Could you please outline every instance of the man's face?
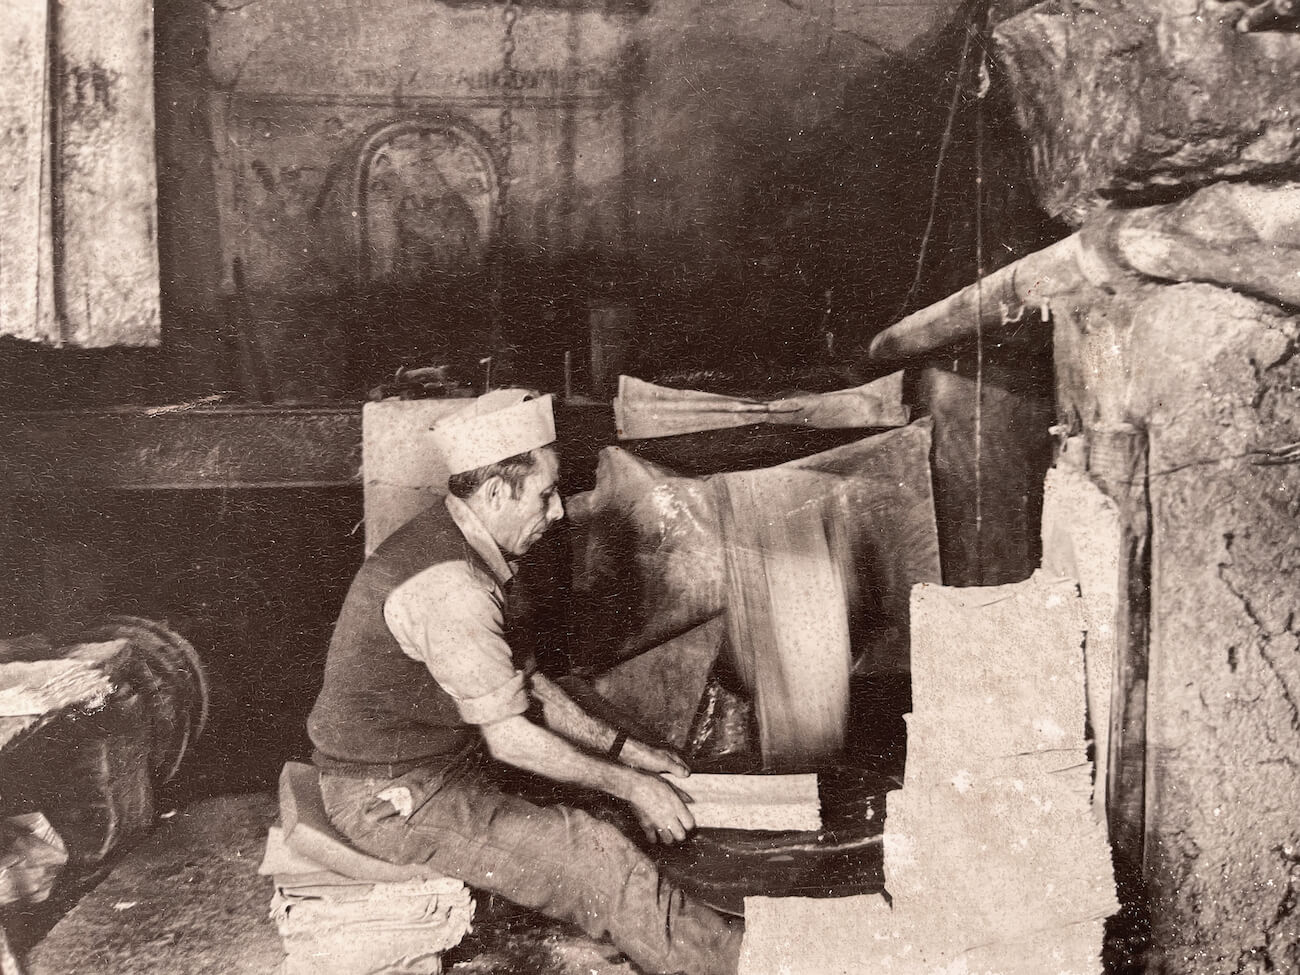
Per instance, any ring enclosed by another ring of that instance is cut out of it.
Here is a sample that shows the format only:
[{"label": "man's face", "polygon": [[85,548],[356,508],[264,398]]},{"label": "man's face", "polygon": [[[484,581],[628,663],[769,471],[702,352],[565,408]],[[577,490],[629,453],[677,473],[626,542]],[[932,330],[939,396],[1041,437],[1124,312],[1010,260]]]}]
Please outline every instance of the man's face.
[{"label": "man's face", "polygon": [[554,449],[545,448],[540,450],[536,466],[523,483],[516,496],[511,497],[508,486],[500,493],[493,534],[499,546],[507,555],[522,556],[540,539],[549,527],[563,517],[564,511],[558,488],[559,460]]}]

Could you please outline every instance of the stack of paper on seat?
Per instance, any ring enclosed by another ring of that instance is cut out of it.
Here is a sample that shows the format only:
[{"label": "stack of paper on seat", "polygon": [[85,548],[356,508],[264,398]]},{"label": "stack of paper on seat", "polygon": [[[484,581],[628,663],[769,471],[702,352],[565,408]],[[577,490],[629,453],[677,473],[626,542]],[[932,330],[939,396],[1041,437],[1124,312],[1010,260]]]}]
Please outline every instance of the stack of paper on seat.
[{"label": "stack of paper on seat", "polygon": [[275,878],[270,913],[282,938],[285,954],[280,970],[281,975],[352,975],[359,972],[400,971],[442,972],[440,953],[458,944],[470,928],[475,906],[465,883],[445,876],[413,877],[398,881],[352,878],[332,870],[289,846],[283,827],[274,826],[269,829],[266,851],[258,872]]},{"label": "stack of paper on seat", "polygon": [[907,423],[908,411],[902,403],[902,371],[857,387],[825,393],[811,393],[770,400],[763,400],[664,387],[626,376],[619,376],[619,391],[614,403],[618,439],[654,438],[765,423],[832,429],[843,428],[898,427]]},{"label": "stack of paper on seat", "polygon": [[687,778],[665,775],[667,781],[690,796],[692,801],[689,806],[699,828],[784,831],[816,831],[822,827],[816,774],[766,775],[739,775],[695,774]]}]

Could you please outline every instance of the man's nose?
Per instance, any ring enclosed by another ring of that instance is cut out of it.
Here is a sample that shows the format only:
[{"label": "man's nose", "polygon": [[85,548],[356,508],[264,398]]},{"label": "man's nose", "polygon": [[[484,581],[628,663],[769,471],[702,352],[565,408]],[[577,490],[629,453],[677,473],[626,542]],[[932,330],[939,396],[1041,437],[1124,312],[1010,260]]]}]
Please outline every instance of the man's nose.
[{"label": "man's nose", "polygon": [[560,496],[557,494],[552,496],[548,505],[547,516],[549,521],[554,522],[563,518],[564,514],[564,509],[563,502]]}]

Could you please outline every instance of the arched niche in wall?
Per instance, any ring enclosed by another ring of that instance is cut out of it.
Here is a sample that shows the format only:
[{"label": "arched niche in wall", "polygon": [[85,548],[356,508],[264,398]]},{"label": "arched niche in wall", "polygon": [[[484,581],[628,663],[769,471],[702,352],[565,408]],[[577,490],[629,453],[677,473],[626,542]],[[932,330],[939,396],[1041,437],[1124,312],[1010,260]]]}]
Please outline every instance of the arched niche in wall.
[{"label": "arched niche in wall", "polygon": [[387,123],[369,133],[357,156],[351,213],[354,229],[356,277],[358,285],[415,286],[429,279],[473,270],[485,263],[497,232],[500,191],[498,170],[486,137],[468,122],[448,117],[418,117]]}]

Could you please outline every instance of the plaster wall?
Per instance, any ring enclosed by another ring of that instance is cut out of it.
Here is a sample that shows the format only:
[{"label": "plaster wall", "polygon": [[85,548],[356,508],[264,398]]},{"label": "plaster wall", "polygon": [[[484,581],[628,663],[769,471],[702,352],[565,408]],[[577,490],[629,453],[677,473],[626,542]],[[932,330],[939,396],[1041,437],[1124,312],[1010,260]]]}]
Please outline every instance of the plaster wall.
[{"label": "plaster wall", "polygon": [[[593,251],[686,263],[771,256],[784,236],[809,226],[815,182],[836,162],[826,131],[888,60],[907,57],[933,41],[959,10],[956,0],[921,6],[907,17],[875,1],[799,4],[662,0],[649,4],[521,3],[513,29],[512,76],[504,67],[505,27],[502,5],[384,0],[361,9],[340,1],[258,0],[235,8],[213,8],[209,60],[217,95],[212,99],[225,258],[244,257],[250,286],[316,290],[338,277],[339,243],[347,244],[348,202],[328,199],[332,183],[352,165],[359,139],[386,121],[422,116],[455,117],[474,127],[500,163],[507,154],[509,204],[502,243],[543,252],[550,260]],[[500,124],[506,104],[514,118],[508,133]]]},{"label": "plaster wall", "polygon": [[265,0],[213,16],[209,61],[216,89],[212,101],[223,249],[229,287],[233,260],[241,259],[250,291],[322,292],[347,284],[357,270],[357,226],[367,218],[355,185],[367,136],[402,121],[454,122],[492,159],[475,190],[495,196],[504,224],[489,216],[479,222],[484,245],[500,231],[508,245],[541,248],[557,257],[576,248],[619,249],[624,243],[622,104],[627,51],[627,16],[600,11],[522,8],[511,29],[510,71],[506,67],[506,30],[501,5],[384,2],[361,9],[347,3]]}]

